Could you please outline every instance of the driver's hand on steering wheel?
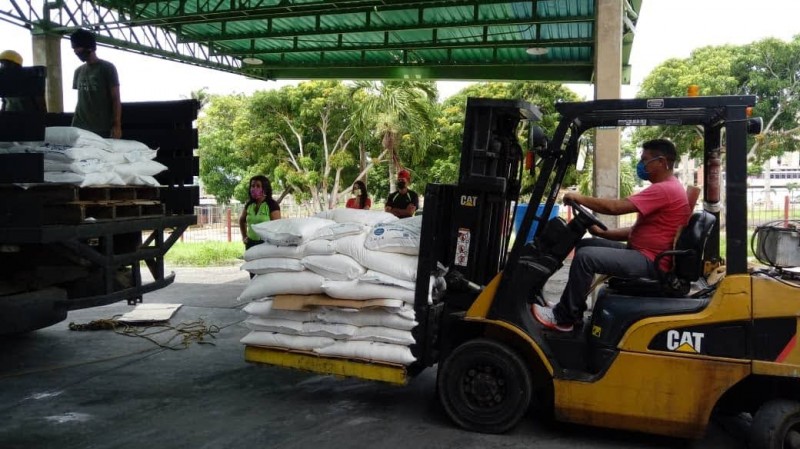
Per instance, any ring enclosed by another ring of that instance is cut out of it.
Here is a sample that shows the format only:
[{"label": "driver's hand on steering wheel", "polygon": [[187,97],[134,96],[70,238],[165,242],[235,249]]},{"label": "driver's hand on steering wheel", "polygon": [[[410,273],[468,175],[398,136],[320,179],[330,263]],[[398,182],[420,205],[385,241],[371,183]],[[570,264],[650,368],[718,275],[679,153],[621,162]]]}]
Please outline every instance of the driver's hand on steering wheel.
[{"label": "driver's hand on steering wheel", "polygon": [[582,195],[578,193],[574,192],[568,192],[563,195],[562,199],[562,203],[566,203],[570,201],[575,202],[573,203],[581,204],[579,200],[579,199]]}]

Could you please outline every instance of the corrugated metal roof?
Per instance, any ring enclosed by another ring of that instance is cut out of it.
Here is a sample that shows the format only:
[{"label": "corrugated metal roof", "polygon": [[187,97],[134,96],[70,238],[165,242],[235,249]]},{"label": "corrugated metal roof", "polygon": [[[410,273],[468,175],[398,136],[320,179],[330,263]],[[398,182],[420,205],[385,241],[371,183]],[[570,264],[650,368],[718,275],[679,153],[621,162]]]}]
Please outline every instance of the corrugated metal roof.
[{"label": "corrugated metal roof", "polygon": [[[596,21],[595,0],[543,0],[521,1],[485,0],[461,1],[295,0],[64,0],[57,14],[50,14],[49,22],[30,18],[31,24],[43,32],[68,33],[77,26],[90,27],[98,31],[98,40],[105,44],[263,79],[388,79],[407,78],[485,80],[552,80],[566,82],[589,82],[593,77]],[[623,31],[623,74],[627,73],[628,57],[641,0],[624,0],[626,18]],[[539,51],[529,55],[528,48]]]}]

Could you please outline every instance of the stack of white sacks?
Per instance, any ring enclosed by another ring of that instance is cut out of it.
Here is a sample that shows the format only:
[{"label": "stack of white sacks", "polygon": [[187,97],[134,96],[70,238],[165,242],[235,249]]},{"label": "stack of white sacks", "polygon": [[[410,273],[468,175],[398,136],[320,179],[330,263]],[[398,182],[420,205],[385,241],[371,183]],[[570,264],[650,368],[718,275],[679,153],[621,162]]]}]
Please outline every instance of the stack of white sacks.
[{"label": "stack of white sacks", "polygon": [[[259,224],[252,227],[266,242],[246,250],[244,269],[256,275],[240,296],[239,301],[250,301],[243,310],[249,314],[244,324],[252,331],[240,341],[246,345],[272,347],[313,352],[317,354],[407,365],[415,360],[409,347],[414,341],[411,331],[417,324],[413,309],[422,216],[399,220],[386,212],[351,209],[334,209],[309,218],[282,219]],[[321,298],[326,305],[303,308],[289,307],[279,311],[274,299],[278,295],[312,295],[305,298]],[[353,307],[353,303],[362,305],[378,303],[376,307]]]},{"label": "stack of white sacks", "polygon": [[94,133],[75,127],[46,127],[45,140],[41,142],[0,142],[0,153],[44,153],[44,182],[67,183],[83,186],[114,185],[138,185],[159,186],[158,182],[153,176],[167,169],[163,164],[153,160],[158,152],[137,141],[118,139],[105,139]]}]

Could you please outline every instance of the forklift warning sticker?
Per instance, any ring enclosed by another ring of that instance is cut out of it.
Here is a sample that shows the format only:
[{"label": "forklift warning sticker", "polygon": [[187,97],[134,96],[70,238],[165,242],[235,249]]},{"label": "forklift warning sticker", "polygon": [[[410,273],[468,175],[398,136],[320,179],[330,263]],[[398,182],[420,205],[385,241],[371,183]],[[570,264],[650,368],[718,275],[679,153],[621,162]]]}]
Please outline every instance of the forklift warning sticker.
[{"label": "forklift warning sticker", "polygon": [[458,236],[455,254],[455,259],[454,264],[460,266],[467,266],[469,253],[469,248],[471,236],[470,230],[467,228],[459,228],[458,232]]}]

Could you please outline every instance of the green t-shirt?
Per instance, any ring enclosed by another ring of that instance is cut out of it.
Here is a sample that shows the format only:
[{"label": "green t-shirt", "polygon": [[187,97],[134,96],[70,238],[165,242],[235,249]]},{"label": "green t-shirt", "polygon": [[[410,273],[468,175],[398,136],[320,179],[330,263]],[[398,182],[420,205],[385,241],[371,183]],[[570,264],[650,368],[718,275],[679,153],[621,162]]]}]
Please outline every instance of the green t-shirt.
[{"label": "green t-shirt", "polygon": [[281,209],[275,200],[269,198],[262,202],[260,206],[255,203],[248,205],[246,209],[247,236],[249,240],[258,241],[263,239],[253,230],[252,226],[259,223],[270,221],[270,213]]},{"label": "green t-shirt", "polygon": [[99,59],[95,64],[84,63],[75,70],[73,80],[73,89],[78,90],[78,99],[74,116],[72,122],[72,126],[91,131],[105,138],[110,136],[114,118],[111,91],[112,87],[119,86],[119,80],[116,68],[112,63]]}]

